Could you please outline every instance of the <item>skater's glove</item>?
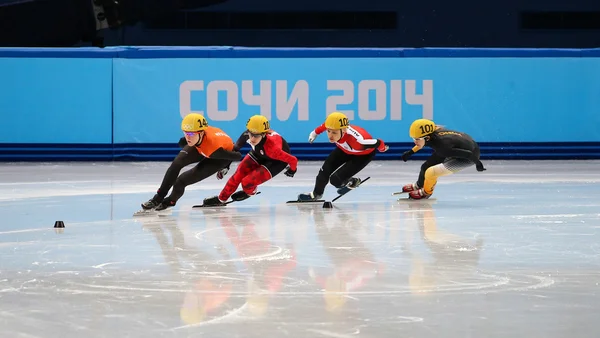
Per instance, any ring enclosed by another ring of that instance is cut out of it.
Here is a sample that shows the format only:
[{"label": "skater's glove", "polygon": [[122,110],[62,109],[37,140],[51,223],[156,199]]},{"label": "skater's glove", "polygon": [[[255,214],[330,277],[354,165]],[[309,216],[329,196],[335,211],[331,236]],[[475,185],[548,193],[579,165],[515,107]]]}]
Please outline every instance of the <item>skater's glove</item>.
[{"label": "skater's glove", "polygon": [[227,174],[229,170],[229,166],[218,171],[216,177],[217,175],[217,179],[219,180],[223,179],[226,174]]},{"label": "skater's glove", "polygon": [[298,170],[292,170],[288,165],[287,169],[284,174],[289,177],[294,177],[294,176],[297,171]]},{"label": "skater's glove", "polygon": [[480,172],[485,171],[486,169],[485,167],[484,169],[483,163],[479,161],[476,164],[476,170]]},{"label": "skater's glove", "polygon": [[309,143],[313,143],[313,142],[317,137],[318,136],[316,132],[314,130],[312,131],[311,132],[309,136]]},{"label": "skater's glove", "polygon": [[409,150],[404,152],[401,157],[404,162],[406,162],[415,152],[411,149]]},{"label": "skater's glove", "polygon": [[181,137],[178,143],[179,147],[182,149],[187,145],[187,141],[186,141],[185,137]]}]

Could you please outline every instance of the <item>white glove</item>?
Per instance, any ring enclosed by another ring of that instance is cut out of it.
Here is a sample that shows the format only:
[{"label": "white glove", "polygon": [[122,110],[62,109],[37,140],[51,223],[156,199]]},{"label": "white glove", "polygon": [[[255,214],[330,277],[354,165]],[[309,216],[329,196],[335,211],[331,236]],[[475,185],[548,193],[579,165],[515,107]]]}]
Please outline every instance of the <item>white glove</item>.
[{"label": "white glove", "polygon": [[308,139],[310,143],[314,143],[313,142],[317,137],[318,136],[316,132],[314,130],[312,131],[311,132],[309,136],[309,139]]},{"label": "white glove", "polygon": [[218,171],[216,177],[217,175],[217,179],[219,180],[223,179],[226,174],[228,173],[229,169],[230,168],[226,167]]}]

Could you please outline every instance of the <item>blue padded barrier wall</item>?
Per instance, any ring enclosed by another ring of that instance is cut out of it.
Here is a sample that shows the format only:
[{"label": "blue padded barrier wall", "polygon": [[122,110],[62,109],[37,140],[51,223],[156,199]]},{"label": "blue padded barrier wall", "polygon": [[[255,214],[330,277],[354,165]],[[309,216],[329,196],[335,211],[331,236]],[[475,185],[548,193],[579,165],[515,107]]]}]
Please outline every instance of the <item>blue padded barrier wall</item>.
[{"label": "blue padded barrier wall", "polygon": [[[600,104],[600,49],[582,50],[530,49],[368,49],[201,47],[113,47],[102,49],[91,48],[71,49],[0,49],[0,161],[103,160],[172,160],[177,153],[181,117],[190,112],[203,113],[212,125],[222,128],[236,140],[250,115],[261,114],[270,118],[272,127],[291,142],[293,153],[301,159],[321,160],[333,149],[323,134],[313,145],[307,142],[309,132],[323,122],[328,112],[336,110],[346,113],[354,124],[364,127],[375,137],[384,139],[392,147],[388,153],[378,155],[377,159],[395,159],[411,145],[407,129],[414,118],[429,118],[446,127],[467,132],[480,142],[483,159],[600,159],[600,115],[595,110]],[[422,159],[431,152],[423,151],[412,158]]]}]

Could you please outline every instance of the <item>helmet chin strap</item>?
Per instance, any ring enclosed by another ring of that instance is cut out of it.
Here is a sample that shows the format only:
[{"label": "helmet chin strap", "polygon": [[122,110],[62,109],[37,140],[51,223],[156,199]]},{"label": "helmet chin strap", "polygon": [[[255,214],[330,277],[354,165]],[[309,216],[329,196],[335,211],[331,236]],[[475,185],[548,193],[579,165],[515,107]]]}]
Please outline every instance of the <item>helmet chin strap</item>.
[{"label": "helmet chin strap", "polygon": [[201,144],[203,139],[203,134],[202,136],[199,134],[198,133],[199,139],[198,141],[195,145],[196,147],[200,145]]}]

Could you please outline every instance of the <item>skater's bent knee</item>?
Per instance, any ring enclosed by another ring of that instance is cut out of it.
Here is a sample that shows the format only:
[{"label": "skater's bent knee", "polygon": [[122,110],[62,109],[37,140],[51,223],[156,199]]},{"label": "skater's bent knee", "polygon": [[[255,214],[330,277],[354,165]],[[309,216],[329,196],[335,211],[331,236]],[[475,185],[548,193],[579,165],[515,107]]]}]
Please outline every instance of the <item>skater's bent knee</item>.
[{"label": "skater's bent knee", "polygon": [[425,172],[425,179],[428,180],[432,179],[436,179],[439,177],[447,175],[454,173],[453,172],[445,167],[444,164],[439,164],[428,168]]},{"label": "skater's bent knee", "polygon": [[170,166],[169,169],[173,170],[177,170],[179,171],[185,167],[184,162],[176,159],[176,160],[173,161]]},{"label": "skater's bent knee", "polygon": [[431,179],[436,177],[435,172],[433,168],[434,167],[430,167],[425,170],[425,178],[426,180]]},{"label": "skater's bent knee", "polygon": [[188,185],[190,184],[185,180],[180,177],[178,177],[175,182],[173,186],[174,189],[180,188],[183,189]]},{"label": "skater's bent knee", "polygon": [[253,194],[255,191],[257,187],[256,183],[251,180],[248,180],[244,179],[241,184],[242,186],[242,190],[248,194]]},{"label": "skater's bent knee", "polygon": [[330,178],[330,182],[334,187],[338,188],[342,187],[344,182],[343,181],[338,175],[332,175]]},{"label": "skater's bent knee", "polygon": [[251,181],[249,180],[243,180],[242,183],[242,190],[247,191],[247,190],[252,191],[256,185]]}]

